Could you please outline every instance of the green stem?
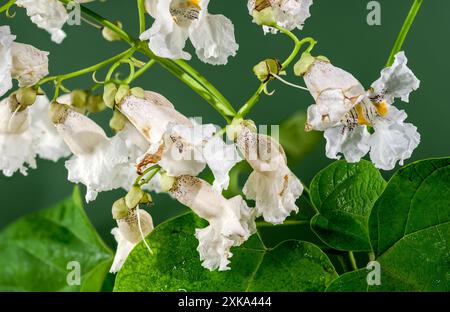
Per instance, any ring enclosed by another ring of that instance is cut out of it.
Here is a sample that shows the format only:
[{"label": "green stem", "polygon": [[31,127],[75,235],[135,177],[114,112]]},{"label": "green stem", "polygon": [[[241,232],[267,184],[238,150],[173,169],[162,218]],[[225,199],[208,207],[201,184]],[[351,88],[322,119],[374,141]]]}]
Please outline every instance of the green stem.
[{"label": "green stem", "polygon": [[138,78],[142,75],[156,63],[156,61],[152,59],[152,60],[149,61],[135,73],[132,79],[132,81],[136,80]]},{"label": "green stem", "polygon": [[54,76],[50,76],[42,79],[36,84],[36,87],[39,87],[46,83],[50,81],[60,80],[61,81],[79,76],[92,72],[94,72],[102,68],[107,65],[118,61],[122,59],[131,56],[136,50],[135,46],[109,59],[103,61],[94,65],[88,67],[77,71],[61,75]]},{"label": "green stem", "polygon": [[[80,6],[81,10],[81,12],[93,19],[95,20],[103,26],[108,28],[112,31],[116,33],[121,39],[127,42],[132,45],[133,45],[138,41],[132,37],[116,25],[98,14],[94,12],[83,6]],[[74,0],[58,0],[61,2],[67,5],[68,4]]]},{"label": "green stem", "polygon": [[184,83],[187,85],[215,108],[224,118],[229,123],[234,115],[235,114],[230,114],[229,110],[227,110],[219,100],[210,93],[207,89],[191,76],[185,72],[180,68],[173,63],[166,59],[155,56],[150,50],[145,43],[145,47],[141,47],[141,51],[149,57],[153,59],[157,62],[164,68],[180,79]]},{"label": "green stem", "polygon": [[358,269],[354,255],[352,251],[350,251],[348,252],[348,256],[352,269],[353,270],[358,270]]},{"label": "green stem", "polygon": [[140,184],[138,185],[141,187],[151,181],[156,174],[162,169],[158,166],[159,167],[155,169],[146,179],[142,180]]},{"label": "green stem", "polygon": [[[82,13],[88,16],[117,34],[121,39],[133,46],[135,45],[139,47],[139,51],[143,53],[152,59],[153,59],[178,78],[196,92],[216,109],[229,123],[234,115],[234,109],[226,104],[228,101],[219,100],[212,94],[220,94],[207,80],[198,73],[188,72],[183,71],[174,61],[158,57],[152,53],[145,42],[141,42],[130,35],[103,17],[92,11],[80,5]],[[193,78],[195,76],[198,78],[202,77],[202,80],[211,88],[212,86],[212,91],[205,87],[200,82]],[[66,4],[72,0],[58,0]],[[221,99],[225,99],[222,95]]]},{"label": "green stem", "polygon": [[222,93],[221,93],[204,77],[197,71],[186,62],[183,60],[175,60],[174,62],[182,69],[187,72],[194,78],[198,81],[209,91],[220,101],[221,101],[223,105],[222,110],[226,112],[231,116],[235,116],[236,112],[229,101],[225,97]]},{"label": "green stem", "polygon": [[290,55],[289,56],[282,64],[282,70],[286,69],[292,62],[295,59],[299,52],[303,44],[308,43],[309,43],[308,52],[312,50],[312,48],[316,45],[317,41],[310,37],[305,38],[301,40],[290,31],[284,28],[277,25],[274,27],[293,40],[294,44],[294,48]]},{"label": "green stem", "polygon": [[145,0],[137,0],[137,4],[139,19],[139,34],[141,34],[146,30],[145,19]]},{"label": "green stem", "polygon": [[142,174],[137,177],[133,185],[137,186],[137,185],[141,184],[139,183],[143,177],[151,171],[156,169],[160,169],[160,166],[158,165],[154,165],[150,167],[145,170]]},{"label": "green stem", "polygon": [[16,0],[11,0],[9,1],[4,5],[0,7],[0,13],[4,12],[5,11],[9,10],[10,7],[14,4]]},{"label": "green stem", "polygon": [[[310,52],[317,43],[313,38],[309,37],[303,38],[305,39],[300,40],[291,32],[279,26],[275,27],[280,30],[280,31],[287,35],[293,40],[295,44],[294,48],[292,52],[288,57],[282,64],[282,70],[286,69],[292,62],[298,54],[303,45],[307,43],[309,44],[308,48],[305,51]],[[269,82],[265,82],[260,84],[259,88],[257,90],[252,96],[240,109],[236,115],[236,118],[244,118],[248,114],[255,104],[259,101],[260,95],[265,89],[268,83]]]},{"label": "green stem", "polygon": [[395,55],[401,50],[404,42],[411,27],[420,8],[424,0],[414,0],[414,1],[407,16],[399,33],[393,47],[385,67],[388,67],[392,65],[395,59]]}]

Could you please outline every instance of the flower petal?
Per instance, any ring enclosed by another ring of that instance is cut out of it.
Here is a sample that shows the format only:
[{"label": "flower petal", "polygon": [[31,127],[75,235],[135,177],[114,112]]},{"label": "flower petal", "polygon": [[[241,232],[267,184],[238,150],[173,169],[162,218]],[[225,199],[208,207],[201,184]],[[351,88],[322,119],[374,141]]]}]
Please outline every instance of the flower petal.
[{"label": "flower petal", "polygon": [[129,255],[136,244],[132,243],[125,239],[125,238],[121,233],[118,227],[112,229],[111,233],[114,237],[117,243],[117,247],[113,263],[111,267],[109,272],[112,273],[117,273],[121,268],[125,262],[128,256]]},{"label": "flower petal", "polygon": [[325,130],[324,135],[327,141],[326,146],[326,154],[328,158],[335,159],[339,159],[342,153],[347,162],[352,163],[357,162],[368,153],[370,148],[369,141],[370,134],[365,126],[357,126],[350,131],[349,128],[342,126],[337,126]]},{"label": "flower petal", "polygon": [[209,226],[203,229],[196,229],[196,236],[199,240],[198,250],[202,261],[202,265],[210,270],[228,270],[229,258],[233,256],[229,249],[233,246],[239,246],[245,241],[255,232],[254,216],[254,211],[250,211],[245,202],[240,195],[230,199],[225,199],[222,195],[218,193],[206,182],[198,178],[190,176],[182,176],[177,179],[170,193],[175,198],[181,203],[189,207],[199,216],[209,222]]},{"label": "flower petal", "polygon": [[12,57],[11,50],[12,44],[16,37],[13,35],[11,35],[9,26],[0,26],[0,97],[4,95],[8,90],[12,88],[12,79],[11,75],[12,63]]},{"label": "flower petal", "polygon": [[39,80],[48,75],[48,52],[42,51],[28,44],[17,43],[13,43],[12,48],[13,66],[11,72],[13,78],[19,80],[19,86],[24,87],[31,86],[37,83]]},{"label": "flower petal", "polygon": [[158,56],[173,59],[181,59],[190,60],[191,57],[189,53],[183,51],[187,40],[189,36],[188,29],[178,26],[175,22],[173,17],[170,12],[171,0],[154,0],[155,4],[146,6],[152,16],[155,20],[151,28],[139,35],[141,40],[149,40],[149,48]]},{"label": "flower petal", "polygon": [[369,143],[371,147],[370,156],[372,161],[376,167],[385,170],[393,170],[398,160],[401,166],[404,160],[410,158],[414,150],[420,142],[420,136],[415,126],[409,123],[403,123],[407,116],[403,110],[399,110],[393,106],[391,106],[387,118],[378,118],[374,124],[375,133],[371,135]]},{"label": "flower petal", "polygon": [[229,19],[222,15],[215,15],[207,14],[201,18],[190,28],[189,35],[192,43],[196,50],[196,54],[201,61],[214,65],[226,65],[230,56],[235,56],[239,46],[236,42],[234,31],[234,25]]},{"label": "flower petal", "polygon": [[30,18],[33,23],[34,23],[40,28],[44,29],[51,34],[52,41],[60,44],[67,35],[62,31],[62,27],[68,19],[68,14],[63,4],[56,0],[17,0],[16,3],[18,6],[26,8],[27,14]]},{"label": "flower petal", "polygon": [[383,95],[385,100],[390,104],[392,104],[396,98],[401,98],[402,101],[409,102],[409,96],[411,92],[418,89],[420,85],[420,81],[408,67],[407,64],[408,61],[403,50],[395,55],[395,60],[392,66],[389,67],[382,70],[380,78],[372,84],[373,92],[377,95]]}]

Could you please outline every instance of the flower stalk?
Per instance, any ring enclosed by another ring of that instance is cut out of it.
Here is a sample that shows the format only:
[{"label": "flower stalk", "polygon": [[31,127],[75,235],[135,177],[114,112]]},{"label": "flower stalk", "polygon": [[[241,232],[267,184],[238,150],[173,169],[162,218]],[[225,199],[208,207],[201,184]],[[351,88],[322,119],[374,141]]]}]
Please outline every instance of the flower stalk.
[{"label": "flower stalk", "polygon": [[399,33],[392,49],[389,57],[385,67],[388,67],[392,65],[395,59],[395,55],[402,49],[404,42],[413,23],[422,4],[424,0],[414,0],[414,1],[407,16]]}]

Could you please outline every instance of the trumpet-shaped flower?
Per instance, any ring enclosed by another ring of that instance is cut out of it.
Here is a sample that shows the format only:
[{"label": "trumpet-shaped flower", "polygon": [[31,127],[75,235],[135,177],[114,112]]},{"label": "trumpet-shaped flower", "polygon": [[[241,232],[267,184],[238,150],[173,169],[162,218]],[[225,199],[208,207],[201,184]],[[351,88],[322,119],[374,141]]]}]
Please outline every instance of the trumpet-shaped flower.
[{"label": "trumpet-shaped flower", "polygon": [[242,131],[237,138],[237,144],[245,158],[254,170],[249,177],[244,186],[243,191],[247,198],[255,200],[256,204],[256,209],[258,216],[262,215],[266,221],[275,224],[281,224],[293,211],[298,213],[298,208],[295,203],[303,191],[303,187],[299,179],[288,168],[285,154],[281,146],[271,137],[255,133],[247,127],[243,127]]},{"label": "trumpet-shaped flower", "polygon": [[0,96],[4,95],[12,86],[12,79],[18,79],[20,88],[34,85],[42,78],[48,74],[48,52],[42,51],[30,45],[14,42],[15,36],[11,34],[9,26],[0,26],[0,83]]},{"label": "trumpet-shaped flower", "polygon": [[49,102],[46,96],[37,96],[35,103],[29,108],[20,107],[13,96],[0,101],[0,142],[2,153],[0,160],[0,168],[6,176],[11,176],[15,171],[19,170],[22,174],[26,175],[26,164],[32,168],[36,168],[36,164],[35,159],[37,154],[44,159],[55,161],[63,157],[69,156],[70,152],[68,148],[58,134],[49,117]]},{"label": "trumpet-shaped flower", "polygon": [[[381,77],[373,83],[369,91],[364,92],[360,83],[351,75],[322,59],[316,59],[309,67],[304,74],[305,82],[317,103],[308,107],[308,118],[305,128],[309,130],[315,130],[324,131],[324,135],[327,140],[326,149],[327,158],[339,159],[341,153],[348,162],[357,162],[369,152],[372,161],[378,169],[392,170],[398,161],[402,165],[404,160],[409,158],[420,141],[420,136],[415,126],[404,122],[407,116],[405,112],[392,106],[396,97],[408,102],[410,93],[419,87],[420,82],[407,66],[407,60],[404,52],[398,52],[393,65],[381,71]],[[373,133],[369,134],[368,127],[373,128]]]},{"label": "trumpet-shaped flower", "polygon": [[149,41],[149,47],[157,56],[174,59],[184,59],[188,60],[191,58],[190,54],[184,51],[185,44],[188,38],[190,39],[200,60],[206,63],[217,65],[222,65],[227,63],[229,57],[235,55],[238,48],[234,34],[234,27],[231,21],[223,15],[214,15],[207,12],[209,0],[147,0],[146,5],[147,11],[155,20],[151,28],[141,34],[140,39]]},{"label": "trumpet-shaped flower", "polygon": [[211,271],[217,269],[220,271],[229,270],[229,260],[232,256],[231,247],[240,245],[244,242],[256,231],[254,211],[249,209],[241,196],[237,196],[230,199],[226,199],[214,190],[210,184],[198,178],[190,176],[178,177],[169,193],[181,203],[190,208],[200,217],[208,221],[209,225],[205,228],[196,230],[195,236],[199,241],[199,245],[197,249],[203,266]]},{"label": "trumpet-shaped flower", "polygon": [[153,230],[153,221],[151,215],[144,210],[137,208],[133,209],[130,209],[128,215],[124,218],[117,221],[118,227],[112,229],[111,233],[114,237],[117,243],[117,248],[113,263],[110,269],[110,273],[117,273],[125,262],[128,256],[135,246],[147,235]]},{"label": "trumpet-shaped flower", "polygon": [[67,144],[74,156],[65,163],[68,170],[68,180],[77,183],[82,183],[87,186],[86,202],[94,200],[99,192],[106,191],[122,187],[129,181],[130,166],[131,162],[126,143],[121,137],[117,135],[111,138],[108,138],[102,128],[89,118],[61,104],[53,104],[53,120],[59,133]]},{"label": "trumpet-shaped flower", "polygon": [[12,176],[16,171],[20,171],[23,175],[27,174],[26,164],[31,168],[36,168],[36,164],[35,157],[37,152],[36,147],[35,140],[29,126],[30,122],[30,117],[27,109],[19,111],[15,106],[11,98],[6,98],[0,102],[0,150],[2,151],[0,155],[0,169],[5,176]]}]

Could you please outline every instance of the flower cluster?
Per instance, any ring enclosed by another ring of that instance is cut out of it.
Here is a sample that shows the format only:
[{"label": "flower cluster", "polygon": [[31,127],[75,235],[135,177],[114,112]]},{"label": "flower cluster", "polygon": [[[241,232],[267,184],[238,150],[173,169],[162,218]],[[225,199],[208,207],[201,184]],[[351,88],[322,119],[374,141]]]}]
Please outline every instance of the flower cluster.
[{"label": "flower cluster", "polygon": [[[232,255],[231,248],[243,244],[256,230],[256,219],[260,217],[273,224],[283,223],[291,214],[299,212],[296,201],[304,191],[302,183],[289,168],[283,147],[272,137],[257,132],[254,122],[244,119],[247,108],[252,106],[270,81],[286,73],[286,68],[295,57],[304,42],[297,39],[295,50],[288,60],[282,63],[274,58],[259,63],[253,70],[262,84],[260,89],[237,114],[230,104],[226,129],[184,115],[163,95],[137,87],[129,88],[137,74],[133,67],[141,67],[139,75],[156,60],[189,60],[192,56],[185,51],[186,40],[190,40],[200,61],[215,65],[225,64],[238,50],[232,22],[227,17],[208,13],[209,0],[145,0],[145,11],[155,19],[148,30],[142,27],[140,37],[128,51],[109,61],[100,63],[93,71],[114,62],[103,82],[96,81],[97,86],[103,84],[103,94],[94,94],[92,90],[67,90],[61,86],[64,77],[44,77],[48,75],[48,53],[26,44],[17,43],[8,26],[0,26],[0,98],[13,88],[13,81],[17,80],[19,88],[0,101],[0,169],[7,177],[18,171],[25,175],[27,167],[36,168],[36,156],[55,161],[64,157],[69,181],[83,184],[87,190],[85,198],[87,202],[95,200],[98,193],[123,188],[128,194],[112,204],[112,214],[118,225],[112,231],[118,246],[111,272],[119,271],[132,249],[142,241],[152,253],[145,238],[153,229],[152,216],[141,207],[153,203],[149,191],[166,192],[208,222],[208,226],[195,231],[202,266],[210,270],[228,270]],[[349,162],[357,162],[368,153],[373,163],[380,169],[390,170],[410,157],[421,140],[415,126],[405,122],[406,113],[393,105],[396,98],[408,103],[410,93],[419,87],[420,82],[408,67],[404,52],[397,53],[393,64],[381,71],[381,76],[367,89],[351,74],[335,66],[325,57],[311,55],[312,45],[295,65],[294,73],[302,78],[315,101],[307,110],[306,131],[323,131],[326,139],[326,155],[334,160],[343,156]],[[248,8],[254,22],[262,26],[265,32],[276,33],[280,31],[294,37],[290,30],[301,29],[308,17],[312,0],[248,0]],[[59,0],[16,0],[17,6],[25,8],[33,23],[48,31],[55,42],[61,42],[65,35],[62,28],[68,18],[68,12]],[[227,198],[222,194],[230,185],[229,171],[244,159],[253,168],[242,190],[243,195]],[[115,132],[111,137],[86,113],[96,113],[109,108],[114,112],[109,124]],[[224,106],[226,101],[203,78],[192,89],[203,89]],[[56,90],[52,101],[48,99],[40,88],[43,82],[55,81]],[[130,65],[130,76],[124,80],[112,75],[121,64]],[[132,54],[138,50],[155,59],[146,64],[134,58]],[[210,183],[198,177],[207,167],[214,174],[214,183]],[[195,79],[199,73],[183,73],[178,77]],[[113,26],[111,32],[104,36],[108,40],[114,37]],[[247,199],[254,202],[254,207],[249,207]],[[67,92],[59,97],[60,88]],[[90,0],[77,0],[82,4]]]}]

